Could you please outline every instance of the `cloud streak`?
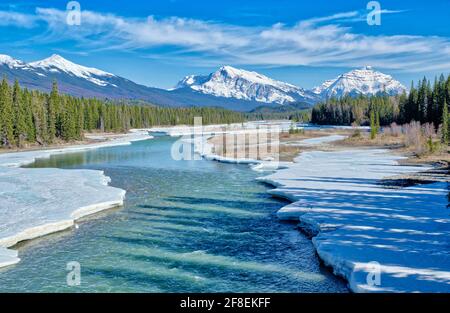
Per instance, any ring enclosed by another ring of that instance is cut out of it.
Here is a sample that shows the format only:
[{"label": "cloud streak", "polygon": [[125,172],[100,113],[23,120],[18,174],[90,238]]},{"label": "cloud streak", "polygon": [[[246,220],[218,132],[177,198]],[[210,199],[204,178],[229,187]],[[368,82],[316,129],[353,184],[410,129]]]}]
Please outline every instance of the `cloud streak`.
[{"label": "cloud streak", "polygon": [[14,12],[6,11],[0,11],[0,26],[15,26],[23,28],[31,28],[37,25],[36,24],[37,19],[35,16],[31,16],[31,15]]},{"label": "cloud streak", "polygon": [[[39,38],[40,42],[55,42],[72,40],[81,48],[91,51],[105,50],[138,51],[145,57],[157,56],[171,58],[181,62],[185,59],[198,64],[208,62],[268,66],[285,66],[289,65],[354,67],[369,64],[378,67],[409,71],[432,70],[450,70],[449,60],[450,42],[449,38],[431,36],[383,35],[376,36],[357,33],[349,26],[351,22],[362,19],[362,13],[357,11],[339,13],[329,16],[313,18],[301,21],[294,25],[277,24],[267,27],[255,27],[232,25],[214,22],[174,17],[159,19],[150,16],[146,18],[126,18],[115,15],[82,10],[81,26],[70,26],[66,24],[66,11],[49,8],[38,8],[33,16],[14,12],[0,11],[0,26],[18,26],[30,28],[44,25],[45,30]],[[397,13],[402,11],[385,10],[381,13]],[[161,52],[160,48],[171,48],[169,53]]]}]

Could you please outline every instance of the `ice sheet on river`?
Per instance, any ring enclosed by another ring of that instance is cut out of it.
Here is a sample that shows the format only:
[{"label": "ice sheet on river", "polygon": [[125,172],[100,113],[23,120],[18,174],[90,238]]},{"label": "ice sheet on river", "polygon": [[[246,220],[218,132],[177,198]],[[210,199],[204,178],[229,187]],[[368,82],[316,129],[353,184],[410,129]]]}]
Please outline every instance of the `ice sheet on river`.
[{"label": "ice sheet on river", "polygon": [[[337,273],[348,279],[350,288],[356,292],[416,292],[450,292],[450,211],[446,209],[448,189],[446,183],[436,183],[405,188],[387,188],[380,184],[381,178],[427,169],[423,167],[397,165],[400,157],[391,155],[387,150],[373,149],[355,150],[332,152],[315,151],[302,153],[288,168],[279,170],[273,174],[259,179],[278,187],[270,193],[287,198],[294,202],[279,210],[278,215],[281,219],[299,220],[301,225],[316,235],[313,242],[321,259]],[[376,273],[381,270],[380,280],[378,285]]]},{"label": "ice sheet on river", "polygon": [[71,227],[78,218],[123,204],[125,194],[124,190],[107,186],[110,180],[102,171],[88,170],[68,170],[49,168],[30,169],[26,168],[19,168],[19,166],[33,162],[36,158],[45,158],[51,155],[117,145],[124,145],[137,140],[143,140],[151,138],[146,131],[135,131],[129,134],[105,142],[43,151],[34,151],[0,154],[0,267],[9,265],[19,262],[17,251],[6,249],[21,241],[35,238]]}]

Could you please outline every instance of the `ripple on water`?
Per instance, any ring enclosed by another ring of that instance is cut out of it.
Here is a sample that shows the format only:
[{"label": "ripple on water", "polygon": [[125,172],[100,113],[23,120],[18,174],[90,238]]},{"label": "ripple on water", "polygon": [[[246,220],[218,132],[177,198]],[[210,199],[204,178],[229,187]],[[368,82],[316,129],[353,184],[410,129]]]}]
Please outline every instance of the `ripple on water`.
[{"label": "ripple on water", "polygon": [[[204,161],[187,161],[177,162],[170,159],[170,146],[174,139],[164,137],[153,140],[134,143],[130,146],[114,147],[56,156],[46,160],[38,160],[32,167],[50,167],[100,169],[112,178],[112,185],[128,190],[124,208],[111,210],[80,221],[79,228],[52,235],[20,245],[19,250],[22,261],[19,265],[0,270],[0,291],[125,292],[216,292],[223,291],[246,292],[347,292],[345,284],[321,267],[311,242],[296,230],[294,225],[278,221],[274,213],[285,204],[272,198],[266,193],[267,186],[253,181],[257,174],[244,165],[235,165]],[[82,284],[77,287],[69,287],[66,283],[66,263],[74,260],[81,264]]]}]

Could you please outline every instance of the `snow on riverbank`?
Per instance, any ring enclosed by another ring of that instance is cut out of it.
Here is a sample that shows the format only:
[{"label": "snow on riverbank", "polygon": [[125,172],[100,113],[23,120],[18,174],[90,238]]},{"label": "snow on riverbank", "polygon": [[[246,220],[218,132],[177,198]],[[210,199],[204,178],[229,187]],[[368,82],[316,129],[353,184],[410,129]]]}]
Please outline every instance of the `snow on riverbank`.
[{"label": "snow on riverbank", "polygon": [[216,135],[226,134],[242,135],[248,136],[251,135],[255,136],[259,133],[263,132],[267,133],[271,132],[277,134],[282,131],[288,131],[291,127],[292,123],[289,121],[268,122],[262,121],[260,122],[249,122],[237,124],[210,125],[191,127],[192,126],[174,127],[152,128],[150,132],[162,133],[174,137],[181,137],[181,141],[189,144],[193,144],[194,152],[207,160],[235,164],[245,164],[249,165],[256,171],[274,170],[280,168],[284,168],[286,162],[281,162],[269,158],[265,160],[261,160],[248,157],[232,157],[224,156],[214,153],[214,145],[208,142],[209,139]]},{"label": "snow on riverbank", "polygon": [[7,153],[0,154],[0,167],[17,167],[32,163],[39,158],[47,158],[51,155],[66,153],[83,151],[93,149],[108,147],[112,146],[127,145],[134,141],[145,140],[153,138],[153,137],[149,135],[147,130],[139,130],[131,130],[129,133],[121,135],[117,135],[113,138],[108,140],[108,137],[101,135],[85,135],[89,139],[97,140],[100,142],[90,144],[70,146],[46,150],[41,150]]},{"label": "snow on riverbank", "polygon": [[[74,221],[80,218],[103,210],[122,205],[125,195],[124,190],[107,186],[110,180],[102,171],[88,170],[66,170],[50,168],[34,169],[20,168],[20,166],[31,163],[38,158],[47,158],[51,155],[119,145],[126,145],[133,141],[151,139],[146,130],[134,130],[128,134],[119,136],[113,139],[94,144],[69,147],[59,149],[0,154],[0,267],[14,264],[20,261],[17,252],[8,248],[21,241],[32,239],[65,229],[74,225]],[[105,138],[98,136],[96,140],[104,140]]]},{"label": "snow on riverbank", "polygon": [[[400,166],[397,162],[401,157],[391,155],[387,150],[375,149],[355,149],[346,151],[330,152],[315,151],[303,153],[285,168],[258,180],[277,186],[269,193],[289,199],[294,202],[279,210],[278,215],[280,219],[299,221],[301,226],[315,235],[313,242],[320,257],[337,274],[347,278],[351,290],[357,292],[450,292],[450,223],[449,212],[446,208],[448,191],[445,183],[437,183],[406,188],[386,188],[379,184],[381,178],[395,175],[420,171],[427,168],[414,166]],[[381,269],[380,284],[371,284],[369,273],[376,273],[377,269]]]},{"label": "snow on riverbank", "polygon": [[346,137],[347,136],[339,135],[329,135],[331,136],[327,136],[314,138],[305,139],[298,142],[298,145],[301,146],[312,146],[329,143],[332,142],[345,139]]},{"label": "snow on riverbank", "polygon": [[[208,144],[205,137],[196,138],[195,147],[207,159],[223,162],[252,164],[252,169],[279,169],[274,174],[257,179],[278,187],[270,192],[274,195],[286,198],[293,202],[278,211],[279,219],[299,221],[300,227],[314,235],[312,240],[318,254],[325,264],[333,268],[334,273],[347,279],[350,289],[355,292],[450,292],[450,212],[446,209],[448,189],[446,183],[436,183],[405,188],[389,188],[380,184],[381,180],[388,177],[426,170],[430,167],[399,165],[398,161],[404,157],[392,155],[388,150],[378,149],[352,149],[344,151],[325,152],[321,151],[304,152],[296,158],[294,163],[285,162],[276,168],[265,167],[270,163],[253,160],[245,160],[226,158],[212,154],[212,146]],[[345,137],[337,135],[332,135],[304,140],[298,144],[306,146],[319,146]]]},{"label": "snow on riverbank", "polygon": [[[446,208],[448,191],[445,183],[437,183],[404,188],[388,188],[380,184],[380,180],[387,177],[426,170],[428,167],[398,165],[398,160],[403,157],[391,155],[388,150],[378,149],[348,149],[350,150],[329,152],[317,151],[303,152],[293,163],[283,162],[283,168],[259,180],[277,186],[269,193],[289,199],[293,202],[279,210],[278,215],[280,219],[299,221],[300,226],[314,235],[313,242],[319,256],[338,275],[342,276],[348,280],[350,289],[356,292],[450,292],[450,223],[449,212]],[[264,168],[265,163],[260,161],[225,158],[213,154],[211,145],[207,144],[207,138],[219,130],[209,127],[203,136],[185,140],[194,140],[196,150],[207,159],[224,162],[251,163],[254,169]],[[302,145],[314,146],[342,138],[327,136],[304,141]],[[192,129],[155,129],[173,136],[191,135]],[[372,280],[380,269],[380,281]],[[240,132],[237,127],[230,132]]]}]

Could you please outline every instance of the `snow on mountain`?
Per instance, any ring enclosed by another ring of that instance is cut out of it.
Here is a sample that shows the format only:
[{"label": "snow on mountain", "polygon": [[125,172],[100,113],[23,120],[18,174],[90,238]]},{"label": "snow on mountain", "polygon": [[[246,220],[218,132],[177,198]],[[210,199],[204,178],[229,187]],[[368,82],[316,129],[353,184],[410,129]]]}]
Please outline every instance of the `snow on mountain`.
[{"label": "snow on mountain", "polygon": [[386,93],[390,95],[396,95],[402,93],[407,89],[401,83],[390,76],[374,70],[371,66],[367,66],[361,69],[356,69],[341,75],[333,80],[328,80],[321,85],[312,89],[312,92],[324,99],[332,97],[341,97],[347,94],[353,96],[361,94],[366,95],[375,95],[379,93]]},{"label": "snow on mountain", "polygon": [[316,87],[311,90],[307,90],[284,82],[278,81],[257,73],[234,68],[230,66],[224,66],[215,72],[204,76],[190,75],[181,80],[173,90],[186,88],[206,94],[223,97],[270,103],[284,104],[296,102],[304,102],[312,104],[324,99],[332,97],[341,97],[346,94],[353,96],[361,94],[366,95],[375,95],[381,93],[386,93],[390,95],[395,95],[403,92],[407,89],[399,82],[390,76],[374,70],[369,65],[361,69],[356,69],[341,75],[334,79],[325,81],[322,85]]},{"label": "snow on mountain", "polygon": [[205,76],[199,76],[193,75],[187,76],[176,85],[175,89],[188,88],[206,94],[222,97],[269,103],[275,103],[282,104],[303,101],[313,103],[316,97],[314,94],[294,85],[272,79],[259,73],[234,68],[230,66],[223,66],[215,72]]},{"label": "snow on mountain", "polygon": [[55,72],[64,72],[70,75],[85,79],[91,82],[100,86],[107,86],[109,83],[106,81],[99,78],[100,77],[113,77],[114,75],[110,73],[93,68],[82,66],[74,63],[65,59],[59,55],[55,54],[50,57],[43,60],[29,63],[30,68],[57,73]]},{"label": "snow on mountain", "polygon": [[378,72],[367,66],[361,69],[357,69],[341,75],[335,79],[326,81],[321,85],[311,90],[306,90],[297,86],[270,78],[256,72],[237,69],[230,66],[223,66],[216,71],[208,75],[193,75],[187,76],[177,84],[175,88],[168,90],[149,87],[137,84],[129,80],[98,69],[79,65],[67,60],[60,56],[55,54],[48,58],[39,61],[28,63],[15,59],[7,55],[0,54],[0,76],[6,76],[10,81],[19,80],[22,86],[29,88],[47,91],[51,90],[52,82],[57,81],[61,92],[76,96],[118,99],[137,99],[164,106],[213,106],[242,111],[249,111],[261,106],[281,104],[306,106],[311,105],[330,97],[340,97],[346,94],[353,96],[360,94],[368,95],[383,92],[392,95],[402,93],[406,88],[399,82],[395,80],[389,75]]},{"label": "snow on mountain", "polygon": [[319,86],[317,86],[312,89],[312,92],[319,95],[323,93],[322,92],[331,86],[336,80],[337,79],[330,79],[332,80],[327,80]]},{"label": "snow on mountain", "polygon": [[213,95],[196,92],[188,87],[170,91],[138,84],[130,80],[107,72],[73,63],[58,55],[54,55],[44,60],[28,63],[20,61],[6,55],[0,55],[0,77],[7,77],[10,83],[17,79],[22,86],[31,89],[35,89],[47,92],[51,91],[53,82],[57,80],[59,92],[79,97],[89,97],[103,99],[122,99],[140,100],[157,105],[167,107],[190,107],[194,106],[211,107],[221,107],[232,110],[241,111],[249,111],[259,106],[259,102],[231,98],[217,97]]},{"label": "snow on mountain", "polygon": [[25,63],[19,60],[13,58],[7,55],[1,54],[0,55],[0,65],[5,65],[9,67],[10,68],[21,68],[25,66]]}]

